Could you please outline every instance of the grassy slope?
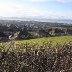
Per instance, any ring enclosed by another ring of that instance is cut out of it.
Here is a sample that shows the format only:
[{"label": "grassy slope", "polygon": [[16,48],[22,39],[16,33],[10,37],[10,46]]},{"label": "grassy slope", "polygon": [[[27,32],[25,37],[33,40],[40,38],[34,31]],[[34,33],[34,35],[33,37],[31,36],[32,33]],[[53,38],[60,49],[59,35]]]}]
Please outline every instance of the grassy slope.
[{"label": "grassy slope", "polygon": [[[36,48],[39,48],[40,46],[44,46],[44,44],[46,44],[47,42],[48,44],[52,44],[51,46],[56,46],[58,42],[58,44],[63,45],[64,43],[69,43],[71,41],[72,42],[72,36],[59,36],[59,37],[44,37],[44,38],[30,39],[30,40],[17,40],[17,41],[11,43],[12,42],[0,43],[0,49],[5,49],[5,50],[7,49],[10,48],[10,46],[13,46],[11,48],[14,48],[16,45],[18,48],[23,48],[24,49],[24,46],[26,46],[30,48],[30,47],[33,47],[33,48],[36,47]],[[48,43],[51,42],[51,43]],[[14,47],[13,47],[14,46]],[[34,47],[33,46],[34,46]]]},{"label": "grassy slope", "polygon": [[16,43],[26,43],[26,42],[31,44],[35,43],[39,43],[37,44],[42,45],[43,42],[46,41],[44,42],[48,42],[52,41],[52,44],[55,45],[57,44],[55,43],[58,43],[62,45],[62,44],[67,43],[71,41],[72,41],[72,36],[60,36],[58,37],[47,37],[34,39],[28,40],[16,41]]},{"label": "grassy slope", "polygon": [[[60,71],[68,72],[72,72],[72,58],[71,60],[72,54],[71,56],[72,52],[72,46],[71,44],[65,45],[62,47],[58,45],[58,47],[50,47],[53,45],[49,46],[47,45],[49,44],[45,45],[43,44],[44,45],[39,48],[37,45],[37,47],[36,46],[32,46],[27,44],[26,45],[23,43],[27,43],[25,42],[33,44],[34,42],[40,44],[38,45],[43,45],[41,44],[43,41],[53,41],[53,44],[56,44],[56,42],[63,44],[65,43],[63,42],[67,42],[72,41],[72,36],[62,36],[60,37],[53,37],[41,38],[28,40],[18,41],[12,42],[2,43],[0,46],[1,50],[0,48],[0,65],[1,67],[0,72],[17,72],[15,71],[22,72],[62,72]],[[16,48],[15,43],[19,43],[17,45],[17,46]],[[38,50],[39,49],[34,49],[34,51],[32,48],[38,48],[40,49]],[[10,43],[10,47],[9,45]]]}]

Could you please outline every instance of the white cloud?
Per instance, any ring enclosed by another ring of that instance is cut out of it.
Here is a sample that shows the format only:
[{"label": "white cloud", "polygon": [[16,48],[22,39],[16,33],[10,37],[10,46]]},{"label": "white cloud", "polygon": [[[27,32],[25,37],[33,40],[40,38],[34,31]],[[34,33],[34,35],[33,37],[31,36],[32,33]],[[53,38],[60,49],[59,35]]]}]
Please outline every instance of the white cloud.
[{"label": "white cloud", "polygon": [[61,13],[58,12],[54,12],[50,11],[52,12],[45,10],[44,11],[42,10],[31,7],[24,6],[18,5],[13,5],[4,3],[0,3],[0,16],[2,16],[6,17],[4,16],[9,17],[18,17],[31,16],[39,16],[43,17],[52,18],[63,17],[61,16],[68,18],[68,15],[70,18],[72,10],[71,12],[70,12],[65,13],[67,12],[64,13],[59,12]]},{"label": "white cloud", "polygon": [[[6,16],[7,17],[9,16],[10,17],[10,16],[13,16],[13,17],[24,17],[24,16],[43,16],[43,17],[45,16],[45,17],[49,17],[49,18],[55,18],[55,17],[64,16],[64,17],[68,17],[69,16],[70,17],[72,15],[72,11],[69,12],[67,11],[67,13],[65,12],[62,13],[61,12],[60,13],[56,11],[56,12],[53,12],[51,11],[51,12],[47,10],[43,10],[41,9],[41,10],[37,8],[29,5],[29,6],[24,4],[24,5],[21,5],[21,4],[8,3],[8,2],[0,2],[0,16],[4,16],[4,17]],[[62,0],[53,0],[53,1],[58,1],[61,2]],[[50,0],[40,0],[40,1],[50,1]],[[63,0],[67,2],[67,0]],[[37,0],[38,1],[38,0]],[[52,1],[52,0],[51,0]]]},{"label": "white cloud", "polygon": [[29,6],[26,6],[22,5],[24,6],[15,4],[2,3],[1,1],[0,6],[0,16],[9,17],[7,16],[12,16],[16,17],[17,15],[17,17],[28,16],[39,16],[43,15],[44,12],[43,12],[39,10]]}]

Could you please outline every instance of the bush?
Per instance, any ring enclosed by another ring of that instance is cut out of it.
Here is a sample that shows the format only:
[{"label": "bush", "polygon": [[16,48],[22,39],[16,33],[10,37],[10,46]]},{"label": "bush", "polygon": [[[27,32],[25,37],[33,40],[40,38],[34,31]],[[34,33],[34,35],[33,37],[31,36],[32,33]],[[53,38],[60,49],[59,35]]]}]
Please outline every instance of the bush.
[{"label": "bush", "polygon": [[[58,44],[54,47],[51,47],[51,43],[47,44],[49,43],[44,43],[44,45],[43,45],[38,48],[35,47],[35,44],[31,45],[27,44],[28,43],[19,45],[17,44],[16,46],[12,46],[15,44],[11,43],[13,45],[8,47],[11,47],[6,49],[8,50],[3,50],[7,47],[3,45],[1,46],[0,47],[0,72],[72,72],[72,43],[70,42],[67,44],[65,44],[62,46]],[[12,50],[9,48],[13,48]]]}]

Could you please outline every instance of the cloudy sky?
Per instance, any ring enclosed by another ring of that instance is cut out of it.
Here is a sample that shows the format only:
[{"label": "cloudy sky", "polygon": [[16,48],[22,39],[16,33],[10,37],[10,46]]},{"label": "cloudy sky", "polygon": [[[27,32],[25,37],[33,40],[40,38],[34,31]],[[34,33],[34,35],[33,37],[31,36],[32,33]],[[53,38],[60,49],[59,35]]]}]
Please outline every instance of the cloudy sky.
[{"label": "cloudy sky", "polygon": [[0,0],[0,16],[7,17],[21,17],[36,16],[41,17],[56,18],[72,18],[72,0]]}]

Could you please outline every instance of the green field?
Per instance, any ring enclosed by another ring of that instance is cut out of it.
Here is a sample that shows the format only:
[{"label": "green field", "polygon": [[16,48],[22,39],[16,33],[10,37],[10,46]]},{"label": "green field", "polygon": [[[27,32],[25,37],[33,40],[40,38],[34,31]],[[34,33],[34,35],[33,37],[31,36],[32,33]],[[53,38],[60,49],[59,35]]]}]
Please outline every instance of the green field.
[{"label": "green field", "polygon": [[[27,47],[27,49],[32,48],[42,48],[42,47],[45,48],[49,46],[54,47],[56,47],[58,45],[59,46],[60,45],[61,46],[67,43],[72,42],[72,36],[61,36],[57,37],[47,37],[34,39],[26,40],[18,40],[11,42],[4,42],[0,43],[0,50],[2,51],[6,50],[5,51],[9,49],[10,50],[12,51],[13,48],[15,52],[15,48],[17,52],[17,50],[19,51],[23,51],[24,50],[25,51]],[[46,47],[44,47],[44,46],[45,46]],[[18,49],[19,49],[20,50],[18,50]]]},{"label": "green field", "polygon": [[56,45],[57,43],[63,45],[64,43],[68,43],[68,42],[72,41],[72,36],[61,36],[57,37],[46,37],[42,38],[32,39],[28,40],[16,41],[16,43],[29,43],[31,44],[36,43],[34,44],[38,43],[36,44],[41,45],[45,42],[51,42],[53,44],[51,45]]},{"label": "green field", "polygon": [[[1,71],[0,72],[11,72],[12,69],[12,72],[61,72],[63,70],[65,72],[72,72],[72,36],[61,36],[59,37],[50,37],[40,38],[28,40],[19,40],[15,41],[7,42],[0,43],[0,59],[1,65],[0,63],[1,69]],[[66,44],[63,43],[68,43]]]}]

